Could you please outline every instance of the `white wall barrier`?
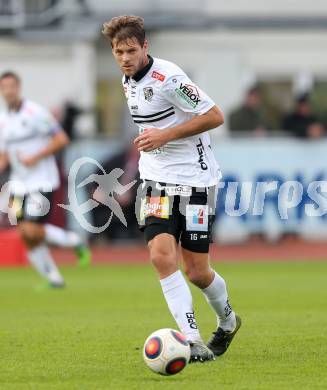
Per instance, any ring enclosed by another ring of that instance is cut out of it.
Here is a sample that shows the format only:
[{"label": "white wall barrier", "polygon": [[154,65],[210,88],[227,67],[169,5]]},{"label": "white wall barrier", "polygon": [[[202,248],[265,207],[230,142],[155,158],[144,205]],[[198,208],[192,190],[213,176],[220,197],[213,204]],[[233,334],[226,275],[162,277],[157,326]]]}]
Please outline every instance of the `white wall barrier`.
[{"label": "white wall barrier", "polygon": [[304,141],[292,139],[244,139],[242,140],[226,140],[215,146],[215,153],[221,167],[223,175],[218,194],[217,221],[216,226],[216,240],[223,242],[237,242],[247,238],[250,234],[263,233],[270,239],[276,239],[284,233],[294,232],[308,239],[320,239],[327,238],[327,141]]}]

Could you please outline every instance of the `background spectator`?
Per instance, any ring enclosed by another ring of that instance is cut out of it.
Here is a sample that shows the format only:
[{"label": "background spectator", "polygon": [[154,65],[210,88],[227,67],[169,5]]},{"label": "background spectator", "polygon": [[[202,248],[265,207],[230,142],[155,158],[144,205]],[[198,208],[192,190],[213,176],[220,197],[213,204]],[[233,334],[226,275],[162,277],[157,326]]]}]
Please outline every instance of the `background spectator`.
[{"label": "background spectator", "polygon": [[83,112],[83,110],[71,101],[68,101],[64,104],[62,117],[61,122],[61,124],[63,128],[71,140],[75,139],[76,138],[75,129],[75,125],[78,118]]},{"label": "background spectator", "polygon": [[309,138],[313,139],[323,137],[325,130],[323,124],[319,121],[317,116],[313,112],[310,103],[310,98],[308,92],[297,97],[294,111],[286,115],[283,121],[282,126],[283,129],[290,133],[290,134],[299,138]]},{"label": "background spectator", "polygon": [[231,131],[251,131],[255,133],[255,135],[265,135],[267,130],[269,127],[267,118],[265,116],[261,106],[261,99],[259,91],[256,86],[248,90],[245,97],[244,101],[241,106],[237,108],[230,113],[229,122],[229,127]]}]

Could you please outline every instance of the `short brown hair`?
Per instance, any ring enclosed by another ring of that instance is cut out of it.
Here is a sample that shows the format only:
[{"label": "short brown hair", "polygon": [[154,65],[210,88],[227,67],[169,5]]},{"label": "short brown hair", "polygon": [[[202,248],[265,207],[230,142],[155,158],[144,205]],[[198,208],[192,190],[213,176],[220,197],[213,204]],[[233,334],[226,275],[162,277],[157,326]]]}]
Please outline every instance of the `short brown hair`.
[{"label": "short brown hair", "polygon": [[108,38],[112,47],[113,47],[113,41],[119,42],[124,41],[135,38],[139,43],[143,47],[145,39],[145,35],[144,22],[143,18],[137,16],[131,15],[125,15],[112,18],[109,22],[104,23],[102,32],[104,36]]},{"label": "short brown hair", "polygon": [[21,80],[17,73],[16,73],[12,71],[7,71],[3,73],[0,76],[0,81],[1,81],[7,78],[11,78],[15,79],[15,82],[16,80],[17,84],[20,84],[21,82]]}]

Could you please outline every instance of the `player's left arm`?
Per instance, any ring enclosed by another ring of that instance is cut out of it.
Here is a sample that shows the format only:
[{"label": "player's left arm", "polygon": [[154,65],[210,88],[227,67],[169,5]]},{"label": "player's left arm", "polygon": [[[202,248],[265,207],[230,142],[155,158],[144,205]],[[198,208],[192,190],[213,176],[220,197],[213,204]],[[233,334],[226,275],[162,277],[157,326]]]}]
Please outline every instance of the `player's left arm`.
[{"label": "player's left arm", "polygon": [[217,127],[224,123],[224,117],[222,112],[218,106],[198,87],[192,82],[182,70],[177,74],[169,77],[163,82],[161,89],[161,96],[176,107],[185,112],[193,114],[191,119],[174,127],[164,129],[148,128],[139,136],[134,141],[138,146],[139,151],[150,151],[160,147],[168,142],[196,135],[207,131]]},{"label": "player's left arm", "polygon": [[26,166],[32,166],[36,164],[40,161],[52,155],[54,155],[63,149],[68,145],[70,141],[68,137],[65,132],[57,122],[47,110],[40,110],[39,116],[36,119],[36,126],[37,130],[41,135],[45,135],[50,136],[49,143],[42,149],[38,151],[34,154],[30,156],[19,156],[20,161]]}]

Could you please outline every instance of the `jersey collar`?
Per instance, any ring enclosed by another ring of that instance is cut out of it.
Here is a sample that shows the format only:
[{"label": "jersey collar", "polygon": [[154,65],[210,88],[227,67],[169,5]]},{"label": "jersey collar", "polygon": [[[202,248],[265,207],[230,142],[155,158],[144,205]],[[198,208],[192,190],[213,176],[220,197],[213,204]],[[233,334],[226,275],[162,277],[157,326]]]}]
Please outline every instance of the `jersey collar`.
[{"label": "jersey collar", "polygon": [[[135,74],[135,75],[131,78],[137,82],[139,82],[149,71],[153,64],[154,60],[149,54],[148,57],[149,61],[147,65]],[[125,75],[125,83],[129,81],[130,77]]]}]

